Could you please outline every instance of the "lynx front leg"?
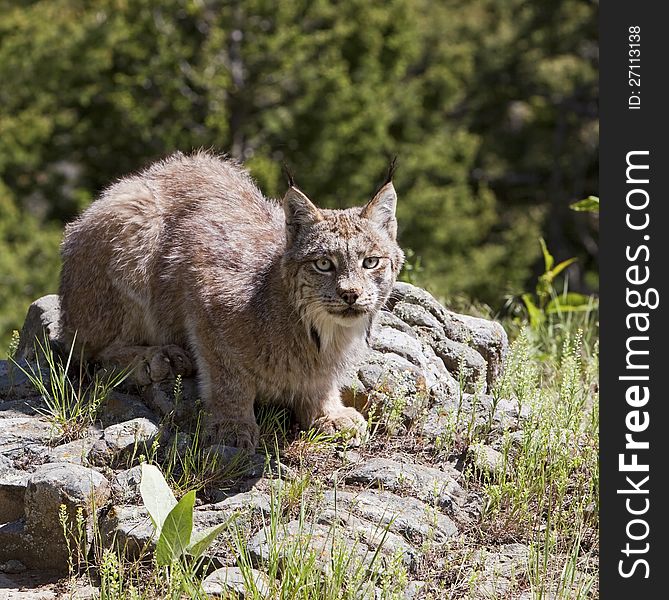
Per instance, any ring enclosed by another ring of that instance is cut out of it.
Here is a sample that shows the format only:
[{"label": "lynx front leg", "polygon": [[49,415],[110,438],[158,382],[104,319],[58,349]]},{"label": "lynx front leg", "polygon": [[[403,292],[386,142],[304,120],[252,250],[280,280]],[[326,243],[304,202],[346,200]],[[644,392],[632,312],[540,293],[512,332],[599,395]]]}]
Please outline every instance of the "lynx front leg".
[{"label": "lynx front leg", "polygon": [[254,403],[256,393],[253,386],[244,382],[247,378],[215,365],[200,364],[198,367],[201,372],[201,383],[205,404],[206,417],[205,428],[205,435],[210,443],[221,443],[252,452],[256,449],[259,437],[259,428],[255,420]]},{"label": "lynx front leg", "polygon": [[360,445],[364,439],[367,426],[365,419],[356,409],[344,406],[342,402],[339,390],[333,386],[327,393],[324,400],[319,403],[304,406],[298,413],[298,417],[302,425],[306,427],[313,427],[322,432],[331,435],[338,433],[344,434],[347,438],[349,445]]}]

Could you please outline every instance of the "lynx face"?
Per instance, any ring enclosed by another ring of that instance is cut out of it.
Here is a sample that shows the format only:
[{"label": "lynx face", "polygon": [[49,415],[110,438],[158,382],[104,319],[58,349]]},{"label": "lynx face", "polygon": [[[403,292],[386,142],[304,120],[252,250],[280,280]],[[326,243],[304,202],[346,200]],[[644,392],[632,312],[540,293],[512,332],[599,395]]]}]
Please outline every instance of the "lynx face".
[{"label": "lynx face", "polygon": [[396,195],[392,183],[387,183],[365,207],[342,210],[319,210],[297,189],[291,188],[284,199],[287,228],[287,249],[283,259],[284,270],[293,280],[294,301],[302,319],[308,327],[314,327],[321,336],[330,337],[336,334],[332,328],[366,328],[375,312],[381,308],[387,299],[403,261],[403,254],[395,240],[397,226],[395,218]]}]

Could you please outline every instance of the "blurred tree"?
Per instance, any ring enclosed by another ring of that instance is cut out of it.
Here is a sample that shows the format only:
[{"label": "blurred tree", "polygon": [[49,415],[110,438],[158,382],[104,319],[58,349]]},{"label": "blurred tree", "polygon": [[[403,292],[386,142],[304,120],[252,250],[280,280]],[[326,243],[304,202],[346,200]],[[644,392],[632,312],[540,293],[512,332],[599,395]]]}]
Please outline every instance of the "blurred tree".
[{"label": "blurred tree", "polygon": [[[399,192],[400,242],[422,260],[417,281],[439,295],[468,294],[497,305],[505,291],[522,289],[539,254],[537,242],[545,212],[579,232],[567,234],[577,241],[586,228],[559,204],[596,192],[591,186],[597,125],[589,113],[596,90],[593,85],[594,8],[586,2],[540,0],[527,9],[519,0],[477,0],[464,4],[450,0],[388,0],[384,3],[361,0],[301,0],[280,3],[263,0],[44,0],[21,4],[0,0],[0,180],[7,190],[0,218],[0,232],[17,226],[17,213],[39,239],[41,223],[64,223],[85,207],[108,182],[175,150],[209,146],[245,161],[267,194],[282,194],[281,162],[290,164],[301,187],[320,205],[341,207],[363,202],[374,192],[392,155],[400,155],[396,185]],[[45,279],[41,264],[25,264],[23,250],[12,245],[7,263],[24,270],[29,281],[53,281],[53,267]],[[17,289],[11,301],[27,305],[35,292]],[[565,115],[573,102],[581,108]],[[591,146],[576,144],[579,135]]]}]

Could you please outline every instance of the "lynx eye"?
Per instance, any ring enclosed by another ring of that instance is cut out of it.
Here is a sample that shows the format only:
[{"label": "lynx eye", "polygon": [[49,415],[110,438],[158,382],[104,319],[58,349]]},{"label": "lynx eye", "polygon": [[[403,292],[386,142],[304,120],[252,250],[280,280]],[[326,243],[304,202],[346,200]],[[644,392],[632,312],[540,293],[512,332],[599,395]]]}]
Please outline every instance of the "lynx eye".
[{"label": "lynx eye", "polygon": [[317,270],[321,272],[328,272],[334,270],[334,265],[332,261],[326,258],[320,258],[313,262]]},{"label": "lynx eye", "polygon": [[366,257],[363,261],[362,266],[367,269],[372,269],[378,266],[380,259],[377,257]]}]

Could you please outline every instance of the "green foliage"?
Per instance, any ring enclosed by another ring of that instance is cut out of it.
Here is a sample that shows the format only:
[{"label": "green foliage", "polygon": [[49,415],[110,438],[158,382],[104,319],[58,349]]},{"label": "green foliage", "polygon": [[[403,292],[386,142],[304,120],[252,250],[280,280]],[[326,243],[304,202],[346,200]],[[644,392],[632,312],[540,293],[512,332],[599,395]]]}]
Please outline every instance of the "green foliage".
[{"label": "green foliage", "polygon": [[[19,209],[7,186],[3,184],[0,173],[0,357],[9,346],[13,330],[20,328],[28,306],[33,300],[47,293],[52,293],[57,289],[60,264],[58,247],[60,240],[60,227],[52,223],[44,224],[29,211]],[[0,116],[0,131],[2,131],[2,120]]]},{"label": "green foliage", "polygon": [[267,194],[282,194],[281,161],[290,164],[301,186],[321,206],[342,207],[366,201],[380,181],[389,156],[398,154],[400,243],[415,253],[406,276],[440,295],[467,294],[495,306],[504,292],[522,290],[539,255],[534,244],[545,222],[548,243],[568,255],[581,255],[588,270],[596,270],[581,241],[593,233],[568,206],[575,193],[582,197],[596,190],[596,5],[573,0],[525,2],[397,0],[383,2],[309,0],[281,3],[172,0],[156,3],[149,0],[43,0],[24,4],[0,0],[0,269],[0,333],[6,346],[10,330],[19,326],[28,301],[57,287],[59,230],[109,182],[175,150],[212,146],[245,162]]},{"label": "green foliage", "polygon": [[226,522],[193,535],[193,514],[195,499],[195,490],[189,491],[177,502],[159,469],[155,466],[144,463],[141,468],[142,472],[140,487],[142,499],[155,527],[158,538],[155,556],[158,566],[169,566],[180,562],[192,569],[194,565],[188,565],[189,561],[199,559],[219,534],[227,527]]},{"label": "green foliage", "polygon": [[485,481],[485,490],[488,500],[482,526],[491,533],[502,531],[515,539],[528,539],[531,547],[529,570],[532,597],[543,598],[550,594],[560,599],[588,597],[596,582],[596,573],[592,568],[597,556],[599,490],[598,433],[599,424],[597,382],[598,351],[596,322],[590,321],[587,330],[573,328],[569,313],[560,316],[562,337],[561,347],[546,344],[547,340],[528,327],[512,344],[506,369],[495,393],[506,398],[516,398],[521,405],[529,404],[532,410],[518,433],[505,435],[501,449],[505,464],[495,478]]},{"label": "green foliage", "polygon": [[599,197],[593,196],[589,196],[588,198],[581,200],[571,204],[570,207],[573,210],[579,212],[584,212],[599,213],[600,202],[599,201]]},{"label": "green foliage", "polygon": [[111,390],[125,380],[129,373],[127,371],[113,372],[100,371],[89,377],[80,359],[78,376],[72,377],[74,342],[71,347],[65,362],[56,354],[45,335],[44,341],[35,340],[35,364],[17,362],[10,358],[14,368],[18,368],[27,378],[41,397],[45,405],[45,409],[36,409],[50,422],[54,429],[59,442],[64,443],[85,435],[87,428],[95,422],[100,408]]},{"label": "green foliage", "polygon": [[543,325],[549,315],[571,312],[592,312],[599,306],[596,298],[568,291],[566,284],[562,293],[557,292],[555,286],[556,277],[576,261],[575,257],[565,260],[556,265],[553,256],[549,251],[544,240],[539,239],[544,261],[544,273],[539,276],[536,286],[535,296],[529,293],[525,293],[521,297],[526,309],[528,318],[531,326],[536,329]]}]

